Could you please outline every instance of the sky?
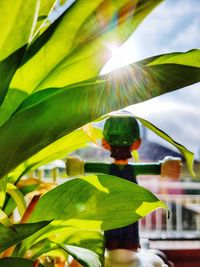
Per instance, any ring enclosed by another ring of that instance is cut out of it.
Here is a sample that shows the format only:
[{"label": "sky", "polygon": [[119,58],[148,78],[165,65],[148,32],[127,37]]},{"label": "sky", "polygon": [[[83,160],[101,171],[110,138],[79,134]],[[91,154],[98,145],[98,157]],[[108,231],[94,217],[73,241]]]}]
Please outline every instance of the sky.
[{"label": "sky", "polygon": [[[194,48],[200,48],[200,0],[166,0],[156,8],[143,22],[125,44],[114,52],[113,58],[109,61],[104,70],[110,70],[115,66],[120,66],[140,60],[144,58],[159,54],[179,51],[184,52]],[[178,142],[182,144],[195,153],[196,159],[200,159],[200,83],[178,90],[139,104],[129,107],[128,110],[137,115],[147,119],[167,133]],[[169,145],[163,141],[154,134],[148,132],[148,139],[155,141],[167,146]]]}]

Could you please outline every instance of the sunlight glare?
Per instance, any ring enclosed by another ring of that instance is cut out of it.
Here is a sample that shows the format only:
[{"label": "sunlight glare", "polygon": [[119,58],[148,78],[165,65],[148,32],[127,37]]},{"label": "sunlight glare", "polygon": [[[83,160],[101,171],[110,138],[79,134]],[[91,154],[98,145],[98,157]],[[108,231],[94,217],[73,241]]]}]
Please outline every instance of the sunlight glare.
[{"label": "sunlight glare", "polygon": [[101,74],[105,74],[110,72],[114,70],[132,63],[139,59],[138,58],[137,54],[138,50],[136,46],[133,42],[129,42],[127,46],[126,43],[120,47],[117,46],[117,44],[111,44],[106,46],[110,49],[112,56],[108,62],[105,65],[101,71]]}]

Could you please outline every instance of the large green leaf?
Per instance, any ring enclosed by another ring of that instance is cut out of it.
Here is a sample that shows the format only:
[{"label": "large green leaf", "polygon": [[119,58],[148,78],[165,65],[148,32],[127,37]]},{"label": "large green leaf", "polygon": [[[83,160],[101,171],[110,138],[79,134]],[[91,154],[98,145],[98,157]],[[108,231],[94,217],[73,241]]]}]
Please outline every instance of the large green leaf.
[{"label": "large green leaf", "polygon": [[27,1],[19,0],[11,1],[13,0],[9,0],[5,1],[0,1],[0,10],[1,14],[0,19],[0,25],[3,25],[3,28],[0,33],[0,61],[6,58],[22,47],[27,44],[30,39],[37,16],[37,0],[31,0]]},{"label": "large green leaf", "polygon": [[[22,258],[7,257],[5,258],[0,259],[0,267],[33,267],[34,265],[34,261]],[[44,267],[44,265],[40,264],[39,263],[38,267]]]},{"label": "large green leaf", "polygon": [[87,229],[100,229],[105,230],[127,225],[139,219],[155,209],[159,207],[166,208],[165,204],[157,199],[150,191],[135,184],[122,179],[107,175],[93,175],[71,180],[59,186],[42,196],[30,217],[28,222],[35,222],[43,220],[60,220],[65,221],[65,225],[84,228]]},{"label": "large green leaf", "polygon": [[[94,232],[90,234],[84,233],[83,229],[96,230],[104,230],[116,228],[127,225],[139,219],[157,208],[166,208],[165,204],[157,199],[151,192],[146,189],[128,181],[113,176],[105,175],[91,175],[84,177],[71,180],[59,186],[42,196],[29,219],[29,222],[36,222],[42,220],[53,220],[50,224],[23,242],[20,253],[21,256],[34,245],[47,238],[55,242],[79,246],[89,249],[91,249],[91,244],[95,244],[93,251],[101,256],[102,252],[101,242],[102,244],[102,236]],[[87,241],[88,238],[94,242]]]},{"label": "large green leaf", "polygon": [[[20,63],[25,51],[26,47],[25,45],[14,52],[6,58],[0,61],[0,105],[1,105],[5,97],[11,80],[14,74]],[[6,107],[6,111],[8,112],[9,108],[8,106],[8,110]],[[2,117],[1,121],[3,119]]]},{"label": "large green leaf", "polygon": [[[108,75],[102,76],[102,80],[96,82],[92,80],[61,88],[52,88],[38,92],[32,95],[24,102],[13,116],[0,129],[0,141],[1,153],[0,158],[1,162],[0,171],[0,176],[2,177],[18,165],[48,145],[86,123],[96,119],[105,113],[131,105],[148,99],[180,88],[194,83],[200,81],[200,68],[198,67],[199,61],[200,50],[195,50],[184,53],[178,53],[175,58],[173,54],[168,54],[168,58],[171,58],[171,63],[160,62],[156,65],[155,60],[159,59],[159,56],[130,65],[115,71]],[[190,57],[190,61],[189,66],[187,66],[186,56]],[[160,55],[161,60],[164,55]]]},{"label": "large green leaf", "polygon": [[[8,90],[5,98],[3,102],[0,107],[0,126],[8,119],[13,112],[13,109],[15,109],[19,102],[23,101],[25,98],[29,96],[28,94],[22,91],[15,89],[11,89],[13,90]],[[4,78],[3,81],[5,81]],[[9,65],[8,66],[9,68]]]},{"label": "large green leaf", "polygon": [[175,64],[185,65],[195,67],[200,67],[200,54],[196,52],[199,50],[195,49],[192,49],[194,50],[189,51],[189,53],[185,53],[177,52],[166,54],[159,56],[155,56],[151,58],[144,60],[147,66],[150,66],[162,64],[174,64],[175,61],[177,63]]},{"label": "large green leaf", "polygon": [[26,238],[30,236],[42,228],[49,224],[49,221],[41,221],[36,223],[22,224],[14,224],[14,230],[10,228],[3,226],[5,225],[0,224],[0,237],[1,235],[0,242],[0,252],[1,252],[10,247],[20,242]]},{"label": "large green leaf", "polygon": [[[113,41],[113,37],[116,42],[123,42],[133,31],[148,13],[161,1],[159,0],[142,1],[136,0],[133,1],[123,0],[110,1],[96,0],[91,2],[79,1],[71,6],[59,20],[55,22],[56,26],[53,25],[46,31],[53,32],[50,39],[44,39],[43,36],[39,37],[35,44],[38,45],[39,39],[45,40],[40,43],[40,49],[19,71],[19,77],[15,76],[14,80],[11,87],[29,91],[50,87],[59,87],[93,77],[97,74],[108,58],[111,54],[105,56],[109,48],[109,42]],[[30,47],[30,53],[34,50],[35,46]],[[87,65],[88,72],[84,69]],[[43,35],[48,35],[45,31]],[[25,75],[29,71],[29,76]],[[27,56],[31,57],[28,52]],[[103,50],[103,54],[99,51]],[[108,43],[106,47],[106,42]]]},{"label": "large green leaf", "polygon": [[15,75],[10,87],[9,95],[12,96],[13,94],[12,90],[17,90],[21,93],[19,98],[11,105],[6,104],[1,109],[1,123],[5,122],[21,102],[23,97],[25,98],[26,93],[30,93],[35,90],[51,87],[60,87],[96,76],[107,60],[112,56],[109,47],[109,43],[114,41],[121,43],[133,32],[144,18],[161,0],[154,0],[142,1],[136,0],[132,1],[126,0],[118,0],[114,1],[100,0],[88,1],[82,0],[76,2],[56,21],[44,32],[35,41],[29,48],[24,59],[23,64]]},{"label": "large green leaf", "polygon": [[0,104],[2,103],[7,91],[10,82],[16,70],[19,65],[23,55],[25,51],[25,48],[31,36],[37,14],[37,0],[31,0],[27,1],[19,0],[14,1],[10,0],[0,1],[0,24],[3,28],[0,32]]}]

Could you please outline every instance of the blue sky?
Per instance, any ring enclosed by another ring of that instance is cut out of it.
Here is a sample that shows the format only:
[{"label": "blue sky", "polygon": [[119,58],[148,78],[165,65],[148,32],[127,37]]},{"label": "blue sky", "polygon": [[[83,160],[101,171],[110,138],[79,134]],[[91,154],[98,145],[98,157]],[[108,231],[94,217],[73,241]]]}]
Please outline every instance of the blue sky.
[{"label": "blue sky", "polygon": [[[162,4],[157,7],[145,20],[127,42],[119,49],[114,54],[114,56],[107,66],[107,68],[111,68],[117,64],[119,66],[139,60],[146,57],[159,54],[178,51],[186,51],[195,48],[200,48],[200,0],[165,0]],[[177,141],[181,143],[194,152],[195,152],[196,158],[200,158],[200,84],[185,88],[172,93],[169,93],[151,100],[134,106],[128,109],[134,113],[148,119],[157,126],[166,132]],[[148,136],[151,140],[155,140],[166,145],[163,141],[152,134],[148,132]]]}]

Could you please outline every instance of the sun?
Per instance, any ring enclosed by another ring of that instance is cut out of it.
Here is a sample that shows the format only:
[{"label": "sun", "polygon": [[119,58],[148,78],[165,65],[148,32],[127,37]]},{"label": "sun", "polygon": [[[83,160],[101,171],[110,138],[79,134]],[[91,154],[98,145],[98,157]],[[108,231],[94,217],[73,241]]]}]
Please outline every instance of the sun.
[{"label": "sun", "polygon": [[128,42],[121,46],[120,46],[116,43],[112,43],[107,45],[112,55],[112,56],[108,62],[105,65],[101,71],[101,74],[105,74],[110,72],[123,66],[125,66],[134,62],[138,59],[138,50],[136,45],[132,42]]}]

